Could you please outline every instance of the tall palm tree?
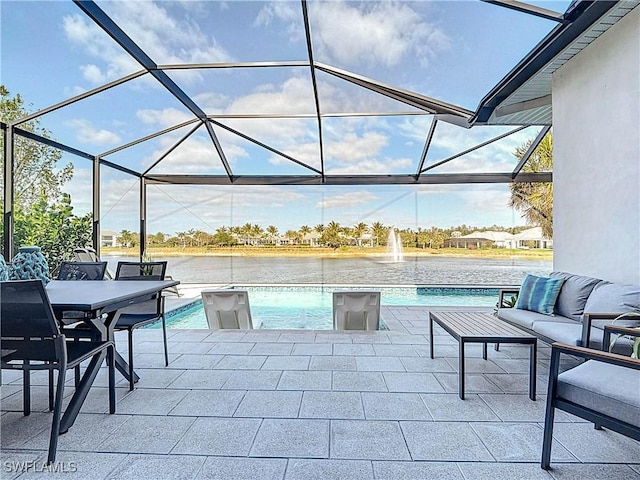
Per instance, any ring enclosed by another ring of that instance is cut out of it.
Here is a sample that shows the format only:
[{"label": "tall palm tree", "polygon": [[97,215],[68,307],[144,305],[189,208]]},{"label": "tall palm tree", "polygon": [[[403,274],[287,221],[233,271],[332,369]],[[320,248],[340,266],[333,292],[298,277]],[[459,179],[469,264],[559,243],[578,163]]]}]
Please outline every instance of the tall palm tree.
[{"label": "tall palm tree", "polygon": [[353,234],[356,239],[358,247],[359,246],[361,246],[362,240],[362,236],[368,231],[368,227],[366,223],[362,222],[357,223],[353,228]]},{"label": "tall palm tree", "polygon": [[[511,197],[508,205],[522,212],[524,217],[528,224],[542,227],[543,234],[549,238],[553,237],[553,184],[549,182],[540,183],[514,183],[510,184]],[[551,131],[544,138],[524,166],[522,171],[531,172],[547,172],[552,171],[553,163],[553,141]],[[516,149],[514,155],[521,159],[533,141],[529,140]]]}]

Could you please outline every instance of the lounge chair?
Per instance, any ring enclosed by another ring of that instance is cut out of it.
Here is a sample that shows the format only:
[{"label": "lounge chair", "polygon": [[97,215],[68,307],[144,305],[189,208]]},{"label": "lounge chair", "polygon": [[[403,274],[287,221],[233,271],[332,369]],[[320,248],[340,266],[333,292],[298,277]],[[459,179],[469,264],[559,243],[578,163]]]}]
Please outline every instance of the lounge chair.
[{"label": "lounge chair", "polygon": [[253,325],[250,308],[248,292],[243,290],[216,290],[208,289],[201,292],[203,304],[208,325],[210,329],[253,329]]},{"label": "lounge chair", "polygon": [[380,318],[380,292],[374,291],[338,291],[333,293],[333,328],[336,330],[378,330]]},{"label": "lounge chair", "polygon": [[[596,430],[604,427],[634,439],[640,441],[640,360],[604,351],[557,343],[553,343],[552,347],[542,453],[541,467],[547,471],[550,467],[555,409],[559,409],[594,423]],[[577,366],[560,373],[560,354],[569,355],[587,360]],[[638,336],[638,329],[611,325],[605,325],[605,337],[607,341],[611,333]]]}]

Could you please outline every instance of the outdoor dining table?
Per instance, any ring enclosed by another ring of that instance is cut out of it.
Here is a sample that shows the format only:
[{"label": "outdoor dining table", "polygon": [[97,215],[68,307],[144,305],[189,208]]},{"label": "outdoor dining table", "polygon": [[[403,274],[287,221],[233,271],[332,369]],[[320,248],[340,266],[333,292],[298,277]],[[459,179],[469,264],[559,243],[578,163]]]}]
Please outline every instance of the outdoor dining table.
[{"label": "outdoor dining table", "polygon": [[[49,299],[57,318],[63,319],[63,312],[69,311],[85,313],[83,318],[78,318],[60,320],[63,326],[72,323],[83,322],[88,325],[100,340],[114,340],[114,329],[122,308],[151,299],[155,295],[165,289],[180,284],[178,280],[148,281],[104,280],[100,281],[63,281],[53,280],[47,284],[46,289]],[[101,362],[91,362],[88,367],[83,380],[77,388],[61,420],[60,432],[64,433],[72,426],[100,368]],[[128,363],[115,351],[115,365],[119,372],[129,381]],[[138,377],[134,372],[136,382]]]}]

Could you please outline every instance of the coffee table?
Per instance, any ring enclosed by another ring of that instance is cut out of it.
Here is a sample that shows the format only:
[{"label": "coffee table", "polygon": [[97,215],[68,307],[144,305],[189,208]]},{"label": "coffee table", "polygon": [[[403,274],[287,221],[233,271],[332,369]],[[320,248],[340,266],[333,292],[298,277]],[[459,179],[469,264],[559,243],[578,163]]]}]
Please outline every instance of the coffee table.
[{"label": "coffee table", "polygon": [[434,359],[434,346],[433,325],[434,321],[459,342],[459,397],[464,400],[465,377],[465,343],[483,343],[483,359],[487,360],[487,343],[509,343],[530,345],[529,399],[535,400],[536,386],[537,338],[509,324],[498,319],[494,316],[487,313],[462,311],[438,312],[429,312],[430,340],[430,357]]}]

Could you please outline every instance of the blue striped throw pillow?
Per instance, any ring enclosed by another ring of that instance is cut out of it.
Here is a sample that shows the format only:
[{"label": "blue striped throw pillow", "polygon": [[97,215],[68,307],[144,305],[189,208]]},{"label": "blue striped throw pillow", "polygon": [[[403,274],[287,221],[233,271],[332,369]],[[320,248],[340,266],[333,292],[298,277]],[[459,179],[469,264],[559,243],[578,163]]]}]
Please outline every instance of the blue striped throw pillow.
[{"label": "blue striped throw pillow", "polygon": [[564,280],[565,279],[540,277],[532,275],[527,275],[521,285],[516,304],[516,308],[533,311],[548,315],[554,314],[554,307]]}]

